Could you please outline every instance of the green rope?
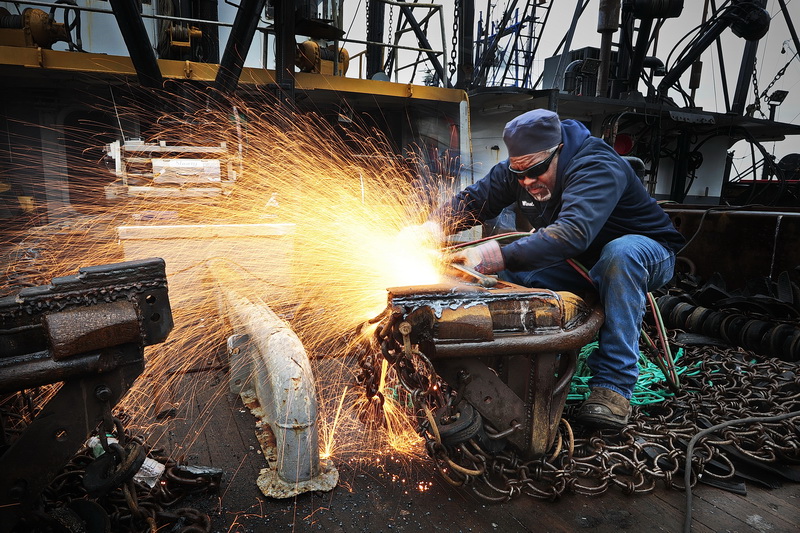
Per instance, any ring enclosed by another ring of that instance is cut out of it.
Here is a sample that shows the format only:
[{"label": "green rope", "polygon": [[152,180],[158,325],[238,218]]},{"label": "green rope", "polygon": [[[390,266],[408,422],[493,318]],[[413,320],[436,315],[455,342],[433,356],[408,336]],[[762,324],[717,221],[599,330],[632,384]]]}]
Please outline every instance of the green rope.
[{"label": "green rope", "polygon": [[[631,398],[631,404],[642,405],[662,402],[675,395],[668,388],[666,379],[660,368],[640,352],[638,364],[640,373]],[[572,379],[567,401],[583,401],[588,398],[590,391],[588,383],[591,376],[591,372],[586,364],[586,358],[598,348],[598,342],[593,342],[583,347],[579,354],[575,373]],[[676,365],[675,369],[678,375],[687,373],[691,367]],[[676,363],[683,355],[682,347],[675,355]],[[697,371],[686,374],[691,375]]]},{"label": "green rope", "polygon": [[[644,405],[662,402],[674,396],[669,390],[666,379],[661,369],[640,352],[639,364],[639,376],[632,395],[631,403],[635,405]],[[567,396],[567,401],[585,401],[591,392],[588,383],[591,377],[591,373],[585,361],[598,347],[598,342],[595,341],[584,346],[578,355],[576,369],[570,384],[570,390]],[[676,365],[675,369],[678,375],[692,376],[700,373],[696,363],[693,367]],[[388,386],[386,393],[398,402],[402,402],[398,389]],[[680,347],[675,356],[676,364],[684,354],[684,350]],[[404,403],[408,408],[413,407],[410,396],[406,396]]]}]

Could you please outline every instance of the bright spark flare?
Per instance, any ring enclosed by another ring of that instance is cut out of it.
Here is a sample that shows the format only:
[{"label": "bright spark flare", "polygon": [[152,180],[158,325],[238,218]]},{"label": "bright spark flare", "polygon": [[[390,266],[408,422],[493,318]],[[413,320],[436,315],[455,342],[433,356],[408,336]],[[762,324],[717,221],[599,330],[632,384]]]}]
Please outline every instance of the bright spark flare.
[{"label": "bright spark flare", "polygon": [[[161,127],[148,142],[166,140],[170,145],[245,146],[239,175],[233,191],[210,198],[149,197],[107,202],[97,187],[114,179],[105,169],[87,170],[85,189],[78,183],[69,183],[71,202],[62,215],[50,213],[57,222],[8,237],[15,244],[6,272],[9,280],[22,284],[44,284],[52,277],[75,273],[78,267],[137,259],[168,253],[167,264],[175,327],[166,343],[146,349],[147,367],[122,404],[133,424],[156,435],[159,421],[153,416],[174,409],[194,423],[197,435],[207,421],[209,406],[197,413],[192,398],[204,390],[204,370],[225,364],[218,357],[230,332],[217,307],[218,285],[254,293],[290,323],[315,361],[319,389],[320,431],[323,457],[368,452],[366,441],[377,447],[386,443],[403,455],[420,454],[419,439],[409,422],[409,411],[391,391],[397,385],[384,367],[385,433],[377,437],[355,419],[361,392],[350,387],[355,369],[351,359],[340,358],[350,347],[347,338],[357,325],[385,309],[387,287],[434,283],[439,280],[442,266],[437,247],[426,234],[403,229],[424,220],[434,192],[416,179],[407,164],[389,155],[394,151],[380,138],[353,131],[342,133],[321,118],[307,115],[284,118],[236,102],[243,123],[231,119],[229,111],[205,111],[185,118],[161,116]],[[215,227],[236,224],[251,225],[284,222],[294,225],[289,238],[236,237],[229,246]],[[135,247],[133,242],[118,239],[118,229],[135,226],[156,231],[153,238]],[[170,229],[200,226],[196,231],[170,238]],[[232,153],[220,165],[239,169],[240,161]],[[211,269],[215,261],[223,261],[230,269]]]}]

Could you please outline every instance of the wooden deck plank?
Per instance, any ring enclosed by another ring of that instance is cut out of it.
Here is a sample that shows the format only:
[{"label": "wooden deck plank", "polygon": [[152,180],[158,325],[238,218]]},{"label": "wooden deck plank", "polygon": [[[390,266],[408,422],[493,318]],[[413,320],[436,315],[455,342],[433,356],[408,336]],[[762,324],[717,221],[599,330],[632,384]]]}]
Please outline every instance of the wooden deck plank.
[{"label": "wooden deck plank", "polygon": [[[800,515],[784,516],[774,510],[757,505],[752,498],[742,497],[721,490],[702,488],[694,491],[694,501],[700,500],[708,503],[708,506],[694,506],[693,514],[697,514],[697,520],[711,525],[710,521],[706,522],[711,516],[715,517],[714,526],[718,531],[726,529],[741,529],[747,526],[763,531],[792,533],[797,531],[800,524]],[[739,528],[734,526],[740,521]]]},{"label": "wooden deck plank", "polygon": [[[664,489],[654,492],[653,497],[662,503],[653,506],[661,509],[661,515],[665,518],[665,522],[672,526],[667,530],[674,531],[682,531],[685,519],[686,508],[685,503],[685,493],[674,489]],[[693,515],[692,530],[694,533],[707,532],[711,533],[719,531],[698,520],[696,515]],[[704,501],[699,505],[707,505]]]},{"label": "wooden deck plank", "polygon": [[[400,463],[387,458],[368,463],[343,461],[336,466],[340,474],[340,484],[330,493],[308,493],[284,501],[263,497],[256,485],[257,474],[265,464],[255,436],[255,419],[238,397],[227,393],[227,382],[209,375],[201,379],[195,376],[185,382],[195,390],[184,411],[168,423],[171,442],[201,464],[224,468],[223,485],[220,494],[195,496],[185,502],[212,516],[212,531],[253,532],[269,530],[352,532],[431,531],[476,532],[511,531],[612,533],[619,531],[681,531],[683,526],[685,493],[658,486],[652,494],[628,496],[615,487],[598,497],[568,494],[553,503],[523,496],[502,504],[486,504],[467,489],[455,489],[436,476],[427,460]],[[774,491],[750,487],[749,496],[743,497],[705,486],[695,489],[692,532],[697,533],[724,531],[768,531],[772,533],[795,532],[800,521],[800,485],[789,485]],[[182,447],[198,431],[205,437],[195,439],[186,450]],[[202,416],[208,419],[199,424],[188,416]]]},{"label": "wooden deck plank", "polygon": [[790,515],[795,517],[800,516],[800,485],[796,484],[786,484],[778,490],[762,490],[762,492],[768,495],[764,499],[764,504],[777,512]]}]

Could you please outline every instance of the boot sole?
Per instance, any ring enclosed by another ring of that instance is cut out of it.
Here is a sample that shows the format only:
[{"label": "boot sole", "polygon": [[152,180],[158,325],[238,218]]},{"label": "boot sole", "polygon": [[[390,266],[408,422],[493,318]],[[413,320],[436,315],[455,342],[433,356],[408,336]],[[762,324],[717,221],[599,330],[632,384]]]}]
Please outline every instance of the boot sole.
[{"label": "boot sole", "polygon": [[599,413],[579,413],[577,419],[582,423],[589,426],[597,427],[607,429],[622,429],[628,424],[629,416],[622,418],[617,417],[613,415],[606,415]]}]

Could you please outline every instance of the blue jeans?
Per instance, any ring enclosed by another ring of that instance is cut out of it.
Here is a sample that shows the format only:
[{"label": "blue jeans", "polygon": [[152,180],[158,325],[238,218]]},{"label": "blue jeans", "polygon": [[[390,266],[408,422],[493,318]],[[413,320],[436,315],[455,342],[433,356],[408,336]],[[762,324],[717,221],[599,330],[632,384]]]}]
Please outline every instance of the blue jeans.
[{"label": "blue jeans", "polygon": [[[599,332],[599,348],[587,360],[587,364],[592,373],[590,387],[605,387],[630,399],[638,377],[639,343],[641,324],[645,311],[646,293],[662,286],[670,280],[674,272],[675,258],[673,253],[652,239],[639,235],[626,235],[610,242],[604,247],[597,263],[588,271],[599,294],[605,314],[605,320]],[[503,271],[498,275],[501,279],[528,287],[539,287],[559,291],[583,292],[593,286],[568,264],[563,262],[539,270],[520,272]]]}]

